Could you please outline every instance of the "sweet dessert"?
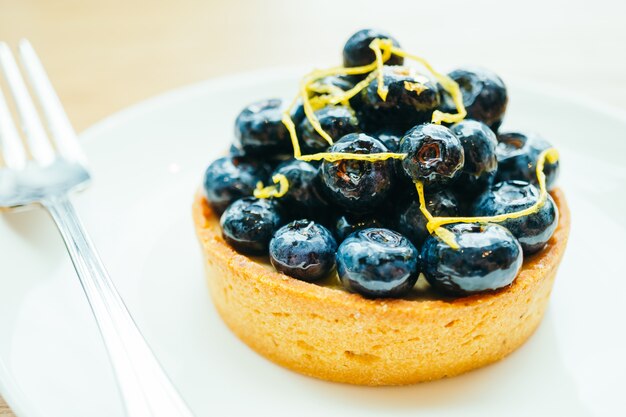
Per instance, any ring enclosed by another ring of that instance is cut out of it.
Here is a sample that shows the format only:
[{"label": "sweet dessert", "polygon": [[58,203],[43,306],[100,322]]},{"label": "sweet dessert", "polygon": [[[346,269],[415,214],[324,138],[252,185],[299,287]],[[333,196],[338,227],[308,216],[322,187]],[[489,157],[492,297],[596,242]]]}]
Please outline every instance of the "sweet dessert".
[{"label": "sweet dessert", "polygon": [[[248,105],[235,120],[235,141],[229,155],[210,163],[193,205],[193,219],[204,256],[208,285],[214,302],[225,323],[249,346],[271,360],[296,371],[322,379],[362,385],[399,385],[456,375],[499,360],[524,343],[541,321],[568,238],[570,217],[565,198],[555,184],[559,172],[558,152],[541,136],[515,132],[499,132],[508,100],[506,86],[496,74],[473,67],[440,74],[424,59],[404,52],[397,41],[384,32],[369,29],[356,32],[343,47],[344,66],[313,71],[303,77],[297,97],[289,105],[276,98]],[[409,61],[419,62],[425,71],[409,65]]]}]

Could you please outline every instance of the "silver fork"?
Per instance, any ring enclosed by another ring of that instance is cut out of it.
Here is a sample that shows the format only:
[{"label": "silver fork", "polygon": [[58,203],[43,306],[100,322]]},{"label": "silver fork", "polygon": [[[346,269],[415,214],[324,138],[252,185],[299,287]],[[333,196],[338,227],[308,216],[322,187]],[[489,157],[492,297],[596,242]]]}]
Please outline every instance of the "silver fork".
[{"label": "silver fork", "polygon": [[69,199],[69,194],[86,186],[90,179],[84,156],[74,131],[37,55],[28,41],[22,40],[19,45],[19,56],[48,126],[55,146],[51,142],[40,120],[38,113],[10,49],[6,43],[0,43],[0,63],[14,100],[30,155],[29,156],[0,89],[0,151],[6,167],[0,168],[0,208],[11,209],[40,206],[47,210],[56,224],[64,241],[92,310],[109,355],[128,416],[162,416],[167,417],[188,416],[192,414],[171,383],[140,333],[106,271],[89,237],[83,227]]}]

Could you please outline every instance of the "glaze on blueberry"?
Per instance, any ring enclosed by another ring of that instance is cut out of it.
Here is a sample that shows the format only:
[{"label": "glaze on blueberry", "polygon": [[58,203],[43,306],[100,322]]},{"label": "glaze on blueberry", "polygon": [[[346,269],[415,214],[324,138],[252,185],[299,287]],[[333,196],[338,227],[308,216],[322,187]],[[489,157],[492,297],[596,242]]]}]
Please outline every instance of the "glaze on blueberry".
[{"label": "glaze on blueberry", "polygon": [[307,220],[296,220],[284,226],[277,231],[270,242],[269,253],[271,262],[277,271],[301,280],[311,282],[318,280],[328,275],[335,268],[335,253],[337,249],[337,244],[330,231],[320,224]]},{"label": "glaze on blueberry", "polygon": [[487,291],[501,289],[511,284],[517,275],[522,265],[523,257],[520,245],[513,235],[504,227],[494,224],[483,225],[460,223],[446,227],[453,233],[460,248],[455,250],[435,236],[427,237],[421,252],[424,274],[427,280],[434,289],[448,295],[461,296]]},{"label": "glaze on blueberry", "polygon": [[354,233],[342,242],[337,253],[337,266],[340,279],[345,288],[368,297],[399,297],[407,293],[415,284],[419,275],[419,255],[417,250],[410,241],[398,233],[387,229],[379,228],[369,228]]}]

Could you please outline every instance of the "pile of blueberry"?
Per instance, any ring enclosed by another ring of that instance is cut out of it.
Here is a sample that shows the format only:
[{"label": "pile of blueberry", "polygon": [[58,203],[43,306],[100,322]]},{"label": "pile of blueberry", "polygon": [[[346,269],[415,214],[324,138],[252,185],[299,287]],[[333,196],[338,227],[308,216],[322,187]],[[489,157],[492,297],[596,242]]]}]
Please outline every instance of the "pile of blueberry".
[{"label": "pile of blueberry", "polygon": [[[502,288],[512,283],[521,268],[523,257],[543,250],[558,224],[558,210],[551,196],[533,213],[499,222],[457,223],[444,226],[454,236],[459,248],[453,248],[428,230],[414,182],[423,183],[426,209],[434,216],[494,216],[523,210],[536,204],[541,196],[535,167],[540,154],[552,146],[538,135],[515,132],[498,132],[508,103],[507,88],[498,76],[484,69],[468,68],[454,70],[447,75],[459,85],[468,118],[453,125],[430,124],[434,111],[455,112],[453,98],[437,81],[405,65],[402,57],[393,55],[384,63],[382,79],[388,92],[385,101],[377,92],[379,78],[373,77],[371,83],[348,101],[314,110],[321,128],[335,140],[332,146],[315,130],[300,101],[290,112],[303,154],[323,152],[360,154],[403,153],[405,158],[369,161],[353,159],[306,162],[295,158],[290,133],[281,119],[287,104],[278,98],[250,104],[236,117],[234,142],[228,155],[213,162],[205,172],[204,187],[208,203],[221,218],[223,237],[238,253],[268,256],[275,269],[297,279],[315,283],[336,272],[345,289],[370,297],[401,297],[411,290],[422,273],[432,288],[445,295],[460,296]],[[376,58],[369,44],[375,39],[386,39],[399,48],[398,42],[385,32],[368,29],[354,33],[343,48],[344,68],[370,65]],[[328,91],[348,91],[367,75],[323,76],[309,92],[311,99]],[[258,182],[267,183],[279,173],[288,180],[288,190],[278,198],[254,198]],[[545,163],[546,189],[552,189],[559,172],[558,161]]]}]

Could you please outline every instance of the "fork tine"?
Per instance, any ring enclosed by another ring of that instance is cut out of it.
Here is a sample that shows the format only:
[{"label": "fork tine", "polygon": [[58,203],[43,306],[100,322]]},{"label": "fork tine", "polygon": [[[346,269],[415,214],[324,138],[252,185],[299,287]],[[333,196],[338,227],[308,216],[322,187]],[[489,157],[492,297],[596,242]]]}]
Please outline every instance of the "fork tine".
[{"label": "fork tine", "polygon": [[47,75],[43,66],[34,49],[28,40],[22,39],[19,43],[19,54],[24,68],[35,94],[38,98],[50,131],[59,151],[64,157],[68,159],[85,163],[86,159],[83,153],[75,132],[63,107]]},{"label": "fork tine", "polygon": [[15,169],[23,169],[26,163],[26,154],[23,145],[16,127],[12,119],[7,103],[1,90],[0,91],[0,151],[7,167]]},{"label": "fork tine", "polygon": [[30,97],[16,62],[7,44],[1,41],[0,46],[0,63],[12,94],[19,114],[22,122],[22,128],[26,136],[31,154],[40,164],[45,165],[51,164],[55,157],[54,151],[41,124],[35,107]]}]

